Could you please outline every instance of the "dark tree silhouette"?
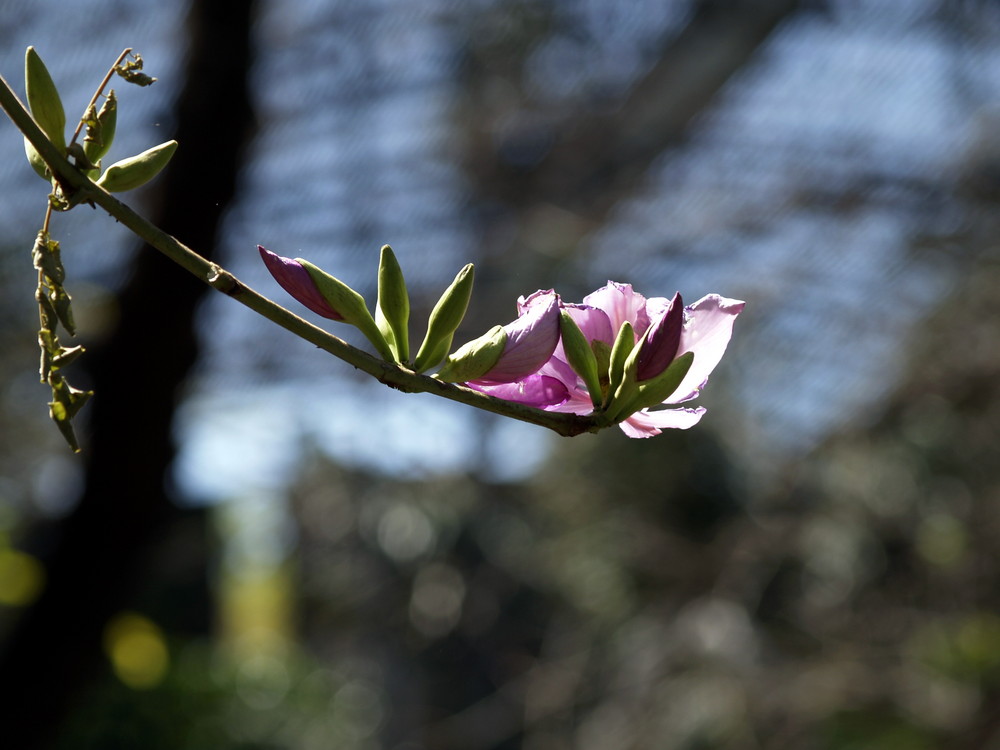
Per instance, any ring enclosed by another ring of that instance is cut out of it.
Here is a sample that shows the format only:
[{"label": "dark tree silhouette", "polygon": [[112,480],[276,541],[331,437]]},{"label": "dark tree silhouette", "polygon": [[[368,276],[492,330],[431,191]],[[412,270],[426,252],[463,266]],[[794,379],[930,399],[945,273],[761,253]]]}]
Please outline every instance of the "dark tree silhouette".
[{"label": "dark tree silhouette", "polygon": [[[149,247],[135,257],[132,274],[119,299],[120,322],[107,340],[88,354],[90,385],[98,393],[90,409],[83,494],[72,513],[45,533],[39,551],[47,570],[47,586],[42,596],[19,620],[0,659],[0,697],[7,746],[26,749],[50,746],[61,722],[102,667],[102,631],[110,617],[131,604],[149,582],[150,551],[180,515],[170,496],[168,473],[176,451],[170,431],[181,388],[199,353],[194,324],[196,304],[209,289]],[[177,103],[175,136],[182,144],[155,197],[154,219],[163,229],[210,254],[224,211],[236,192],[236,177],[252,116],[246,83],[251,51],[249,39],[254,4],[233,0],[192,4],[188,19],[189,49],[185,84]]]}]

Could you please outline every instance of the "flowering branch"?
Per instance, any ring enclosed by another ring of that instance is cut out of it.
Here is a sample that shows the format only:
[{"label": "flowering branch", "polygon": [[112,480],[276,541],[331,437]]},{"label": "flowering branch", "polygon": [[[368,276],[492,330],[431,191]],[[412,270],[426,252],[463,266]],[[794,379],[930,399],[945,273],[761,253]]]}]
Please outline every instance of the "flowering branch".
[{"label": "flowering branch", "polygon": [[4,78],[0,75],[0,106],[37,152],[59,184],[65,197],[74,204],[87,203],[97,205],[143,240],[202,281],[280,326],[393,388],[406,392],[426,392],[480,409],[551,429],[562,436],[571,436],[599,430],[598,418],[590,416],[551,412],[488,395],[482,392],[420,374],[402,365],[378,359],[303,319],[252,289],[217,264],[210,261],[151,223],[85,176],[46,136]]}]

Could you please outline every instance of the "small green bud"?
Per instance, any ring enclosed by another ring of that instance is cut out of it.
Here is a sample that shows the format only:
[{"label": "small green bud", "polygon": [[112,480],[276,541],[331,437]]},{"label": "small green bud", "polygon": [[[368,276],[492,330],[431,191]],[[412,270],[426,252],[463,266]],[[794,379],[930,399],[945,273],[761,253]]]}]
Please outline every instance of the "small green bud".
[{"label": "small green bud", "polygon": [[634,330],[631,324],[627,321],[622,324],[611,350],[609,366],[609,384],[607,393],[610,400],[624,379],[625,363],[635,346]]},{"label": "small green bud", "polygon": [[639,344],[635,344],[624,362],[621,378],[616,387],[610,390],[608,400],[605,409],[605,417],[613,421],[617,421],[627,415],[624,410],[636,394],[638,389],[637,375],[638,369],[638,358],[641,348]]},{"label": "small green bud", "polygon": [[391,347],[395,352],[397,361],[403,362],[409,359],[409,345],[408,324],[410,305],[404,278],[400,267],[390,246],[385,244],[381,250],[378,278],[378,294],[375,317],[376,324]]},{"label": "small green bud", "polygon": [[122,192],[138,188],[156,176],[168,163],[176,150],[178,143],[174,139],[149,149],[135,156],[117,162],[108,167],[95,184],[110,192]]},{"label": "small green bud", "polygon": [[114,90],[110,90],[99,112],[93,114],[93,109],[88,110],[86,135],[83,144],[84,152],[88,160],[95,164],[107,153],[111,146],[116,133],[117,113],[117,100]]},{"label": "small green bud", "polygon": [[449,356],[440,370],[433,377],[446,382],[464,382],[476,379],[489,372],[499,360],[504,350],[508,336],[502,325],[497,325],[478,338],[465,344]]},{"label": "small green bud", "polygon": [[449,352],[454,334],[465,315],[471,295],[474,279],[474,268],[472,264],[468,264],[460,270],[450,286],[446,289],[430,314],[426,334],[414,361],[414,370],[421,372],[441,362]]},{"label": "small green bud", "polygon": [[568,362],[575,372],[583,379],[595,408],[600,408],[603,398],[598,367],[598,361],[594,351],[581,330],[569,313],[565,310],[560,310],[560,329],[563,346]]},{"label": "small green bud", "polygon": [[603,341],[599,340],[592,340],[591,347],[597,361],[597,368],[601,386],[602,394],[606,394],[609,384],[609,376],[611,353],[611,347]]},{"label": "small green bud", "polygon": [[52,177],[46,164],[31,142],[25,137],[24,142],[25,153],[32,168],[38,175],[47,181]]},{"label": "small green bud", "polygon": [[61,150],[66,148],[65,134],[66,118],[58,91],[45,65],[33,47],[29,46],[26,51],[25,60],[25,84],[27,101],[33,118],[55,146]]},{"label": "small green bud", "polygon": [[306,270],[319,292],[332,308],[342,317],[343,321],[357,327],[373,345],[381,357],[387,361],[395,361],[394,356],[385,338],[379,329],[367,307],[364,298],[357,292],[339,280],[304,259],[297,258],[294,260]]}]

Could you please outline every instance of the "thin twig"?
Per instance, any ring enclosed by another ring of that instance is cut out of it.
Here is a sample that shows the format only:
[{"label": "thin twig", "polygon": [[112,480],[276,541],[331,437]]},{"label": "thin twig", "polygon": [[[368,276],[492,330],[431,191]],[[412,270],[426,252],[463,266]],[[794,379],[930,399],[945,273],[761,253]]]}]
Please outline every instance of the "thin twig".
[{"label": "thin twig", "polygon": [[382,361],[303,319],[252,289],[232,275],[140,216],[129,207],[95,184],[74,167],[46,137],[6,81],[0,75],[0,106],[34,147],[60,183],[67,198],[75,202],[89,202],[100,207],[139,237],[201,280],[292,333],[374,377],[388,386],[406,392],[427,392],[480,409],[550,429],[561,435],[571,436],[599,430],[598,418],[547,411],[493,397],[459,385],[446,383],[414,372],[397,364]]},{"label": "thin twig", "polygon": [[[86,117],[91,108],[96,108],[96,103],[103,91],[114,74],[117,68],[128,54],[133,50],[130,46],[123,51],[109,69],[94,94],[84,111],[84,117]],[[82,117],[78,122],[71,139],[69,145],[75,142],[81,131],[84,125],[84,120]]]}]

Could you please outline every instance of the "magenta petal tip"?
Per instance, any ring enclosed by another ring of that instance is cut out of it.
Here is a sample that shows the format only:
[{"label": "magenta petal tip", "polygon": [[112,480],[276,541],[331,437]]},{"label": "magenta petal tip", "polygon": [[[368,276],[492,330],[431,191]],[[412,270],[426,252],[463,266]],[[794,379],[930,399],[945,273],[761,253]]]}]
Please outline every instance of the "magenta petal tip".
[{"label": "magenta petal tip", "polygon": [[258,250],[265,265],[273,277],[284,290],[310,310],[326,318],[338,321],[344,320],[343,316],[333,309],[319,291],[306,269],[296,260],[277,255],[258,244]]}]

